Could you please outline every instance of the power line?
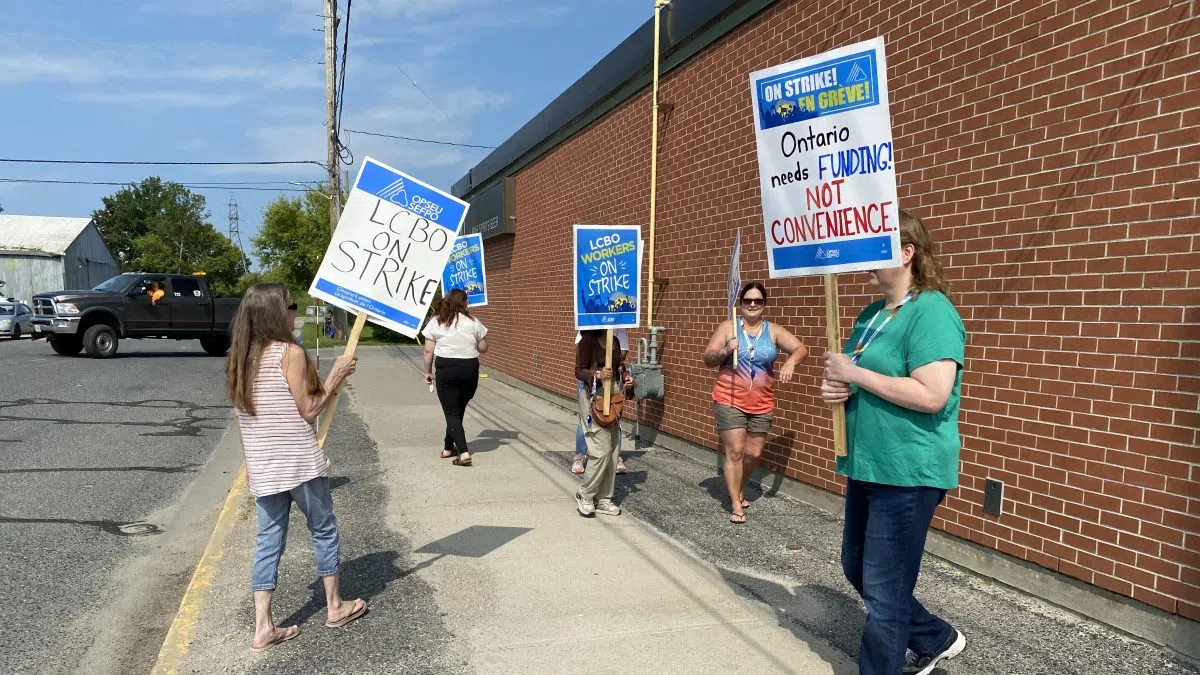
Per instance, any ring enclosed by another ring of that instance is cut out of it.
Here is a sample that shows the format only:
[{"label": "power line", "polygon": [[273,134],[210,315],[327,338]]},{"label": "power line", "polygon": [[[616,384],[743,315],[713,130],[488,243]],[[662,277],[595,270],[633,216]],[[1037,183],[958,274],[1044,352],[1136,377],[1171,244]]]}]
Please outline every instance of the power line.
[{"label": "power line", "polygon": [[381,137],[423,143],[460,147],[484,149],[495,149],[495,146],[480,145],[442,141],[421,138],[362,131],[350,129],[346,129],[348,133],[363,135]]},{"label": "power line", "polygon": [[[95,185],[100,186],[115,186],[124,187],[136,185],[137,181],[114,182],[106,181],[84,181],[18,178],[0,178],[0,183],[29,184]],[[310,190],[291,188],[283,188],[255,187],[232,185],[225,183],[177,183],[178,185],[191,189],[210,189],[278,192],[307,192]]]},{"label": "power line", "polygon": [[339,76],[340,80],[338,87],[337,98],[336,129],[340,144],[341,129],[344,105],[344,97],[348,52],[348,43],[350,27],[350,11],[353,0],[347,0],[345,19],[346,23],[343,34],[343,43],[341,57],[341,63]]},{"label": "power line", "polygon": [[[443,119],[447,119],[448,115],[442,107],[413,79],[403,67],[395,63],[393,64],[410,83],[415,88],[433,105],[442,116]],[[356,24],[360,33],[369,40],[378,38],[369,34]],[[347,0],[347,24],[349,27],[349,3],[353,0]]]},{"label": "power line", "polygon": [[95,165],[146,165],[169,166],[257,166],[280,165],[313,165],[325,168],[323,163],[311,160],[285,161],[128,161],[106,160],[67,160],[45,159],[11,158],[0,158],[0,163],[56,164]]}]

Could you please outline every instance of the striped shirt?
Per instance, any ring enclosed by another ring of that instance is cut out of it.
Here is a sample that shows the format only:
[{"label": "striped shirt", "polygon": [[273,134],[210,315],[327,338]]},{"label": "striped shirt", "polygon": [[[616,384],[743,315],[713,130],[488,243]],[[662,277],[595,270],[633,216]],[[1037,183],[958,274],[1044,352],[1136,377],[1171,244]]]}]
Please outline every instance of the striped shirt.
[{"label": "striped shirt", "polygon": [[282,360],[287,348],[285,343],[274,343],[267,347],[261,358],[253,388],[253,400],[257,415],[253,416],[240,409],[236,412],[244,449],[248,487],[257,498],[287,491],[315,478],[330,475],[330,462],[323,449],[317,446],[315,428],[301,417],[282,368]]}]

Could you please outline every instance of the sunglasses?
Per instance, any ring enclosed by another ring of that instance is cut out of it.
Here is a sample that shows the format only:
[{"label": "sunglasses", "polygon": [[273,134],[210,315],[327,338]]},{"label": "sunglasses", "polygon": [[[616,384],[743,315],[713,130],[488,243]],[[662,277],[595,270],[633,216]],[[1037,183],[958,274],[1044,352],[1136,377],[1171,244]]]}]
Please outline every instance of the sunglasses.
[{"label": "sunglasses", "polygon": [[292,303],[287,306],[287,310],[292,311],[297,311],[298,307],[297,303]]},{"label": "sunglasses", "polygon": [[745,305],[758,306],[765,306],[766,302],[766,298],[741,298],[741,304]]}]

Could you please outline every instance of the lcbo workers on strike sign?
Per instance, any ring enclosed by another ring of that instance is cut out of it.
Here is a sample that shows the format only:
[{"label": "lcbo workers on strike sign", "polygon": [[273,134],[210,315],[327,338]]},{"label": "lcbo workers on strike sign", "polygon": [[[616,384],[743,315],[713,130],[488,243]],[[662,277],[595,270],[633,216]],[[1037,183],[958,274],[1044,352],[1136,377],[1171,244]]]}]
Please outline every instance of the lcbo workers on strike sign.
[{"label": "lcbo workers on strike sign", "polygon": [[632,328],[638,327],[641,252],[639,227],[635,226],[610,226],[574,225],[574,280],[576,330]]},{"label": "lcbo workers on strike sign", "polygon": [[883,37],[753,73],[751,84],[770,277],[783,277],[856,271],[898,266],[900,262],[897,196]]},{"label": "lcbo workers on strike sign", "polygon": [[433,299],[458,231],[465,217],[468,204],[368,157],[364,161],[309,293],[350,312],[365,312],[373,322],[410,337],[415,337]]},{"label": "lcbo workers on strike sign", "polygon": [[460,235],[451,250],[448,262],[442,274],[442,293],[446,294],[453,289],[461,289],[466,293],[469,307],[487,306],[487,291],[482,234]]}]

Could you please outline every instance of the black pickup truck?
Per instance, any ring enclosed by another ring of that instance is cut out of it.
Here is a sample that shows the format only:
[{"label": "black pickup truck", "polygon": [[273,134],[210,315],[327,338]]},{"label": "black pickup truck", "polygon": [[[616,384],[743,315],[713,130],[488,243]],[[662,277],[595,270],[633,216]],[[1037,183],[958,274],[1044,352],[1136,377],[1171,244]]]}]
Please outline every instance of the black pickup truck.
[{"label": "black pickup truck", "polygon": [[238,298],[216,298],[212,292],[207,278],[201,275],[184,275],[129,273],[111,278],[90,291],[59,291],[35,295],[33,299],[33,328],[35,337],[45,336],[56,353],[72,357],[84,349],[93,358],[110,358],[116,354],[120,338],[154,338],[184,340],[198,339],[206,353],[222,357],[229,348],[229,328],[240,302]]}]

